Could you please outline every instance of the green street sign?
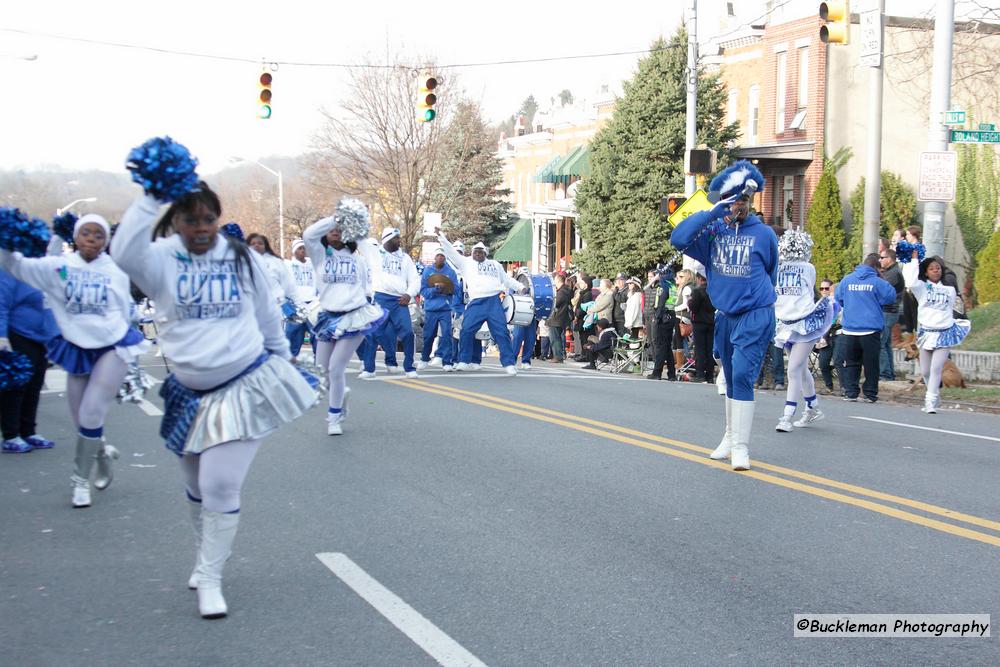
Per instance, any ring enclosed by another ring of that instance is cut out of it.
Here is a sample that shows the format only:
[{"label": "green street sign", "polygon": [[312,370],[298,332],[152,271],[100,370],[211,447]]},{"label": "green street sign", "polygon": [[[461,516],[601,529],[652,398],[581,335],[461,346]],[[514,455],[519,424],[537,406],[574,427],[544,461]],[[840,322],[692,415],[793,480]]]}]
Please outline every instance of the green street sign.
[{"label": "green street sign", "polygon": [[989,123],[978,123],[978,130],[981,131],[995,132],[996,130],[995,124]]},{"label": "green street sign", "polygon": [[966,111],[953,110],[944,112],[943,123],[945,125],[964,125],[966,121]]},{"label": "green street sign", "polygon": [[1000,144],[1000,132],[992,131],[951,130],[951,134],[950,143],[983,143]]}]

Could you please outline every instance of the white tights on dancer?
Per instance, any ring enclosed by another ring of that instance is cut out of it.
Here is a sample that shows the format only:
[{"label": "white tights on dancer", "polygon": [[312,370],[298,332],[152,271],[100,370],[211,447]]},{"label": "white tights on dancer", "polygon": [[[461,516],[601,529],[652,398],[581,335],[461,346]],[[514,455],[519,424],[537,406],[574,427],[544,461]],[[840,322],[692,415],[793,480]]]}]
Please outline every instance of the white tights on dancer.
[{"label": "white tights on dancer", "polygon": [[814,379],[809,369],[808,361],[815,342],[794,343],[788,355],[787,384],[786,401],[784,411],[784,416],[789,418],[795,413],[800,395],[805,400],[807,408],[814,408],[817,402]]},{"label": "white tights on dancer", "polygon": [[185,454],[181,459],[181,467],[184,474],[187,491],[192,500],[200,500],[203,508],[208,511],[222,513],[236,513],[240,508],[240,492],[252,462],[263,439],[236,440],[213,446],[199,455]]},{"label": "white tights on dancer", "polygon": [[[92,433],[103,428],[105,418],[120,388],[127,371],[126,363],[112,350],[102,355],[97,361],[89,375],[67,375],[67,392],[72,418],[77,429],[84,429],[88,432]],[[94,437],[101,437],[98,432]]]},{"label": "white tights on dancer", "polygon": [[340,415],[342,408],[346,385],[345,372],[348,365],[364,338],[363,336],[352,336],[330,341],[319,341],[317,349],[317,362],[320,367],[327,370],[329,387],[328,396],[329,401],[328,410],[330,415]]},{"label": "white tights on dancer", "polygon": [[920,356],[919,358],[921,371],[926,387],[926,391],[925,398],[930,399],[937,400],[939,396],[943,367],[949,356],[949,352],[950,348],[940,348],[933,350],[919,349]]}]

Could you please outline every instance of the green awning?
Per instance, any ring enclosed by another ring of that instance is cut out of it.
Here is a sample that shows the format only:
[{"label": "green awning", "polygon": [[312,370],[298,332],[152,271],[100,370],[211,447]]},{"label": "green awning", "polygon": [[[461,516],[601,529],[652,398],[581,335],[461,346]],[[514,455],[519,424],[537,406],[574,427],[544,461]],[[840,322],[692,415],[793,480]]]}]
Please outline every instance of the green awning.
[{"label": "green awning", "polygon": [[589,147],[582,145],[575,149],[560,163],[555,171],[556,175],[567,178],[572,177],[582,178],[590,175],[590,166]]},{"label": "green awning", "polygon": [[562,160],[562,156],[556,156],[540,169],[535,178],[535,182],[544,183],[553,183],[558,182],[553,174],[553,170]]},{"label": "green awning", "polygon": [[493,255],[493,259],[503,262],[530,262],[532,254],[532,223],[531,219],[519,218],[512,227],[506,238]]}]

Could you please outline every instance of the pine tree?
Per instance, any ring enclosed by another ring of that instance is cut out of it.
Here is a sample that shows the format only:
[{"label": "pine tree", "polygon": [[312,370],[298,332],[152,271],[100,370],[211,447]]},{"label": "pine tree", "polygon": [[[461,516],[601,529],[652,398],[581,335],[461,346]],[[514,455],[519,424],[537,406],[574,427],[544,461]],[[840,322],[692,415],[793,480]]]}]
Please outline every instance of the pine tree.
[{"label": "pine tree", "polygon": [[[574,260],[591,274],[609,276],[619,272],[640,273],[672,254],[668,225],[658,214],[659,199],[670,192],[683,190],[683,159],[685,143],[685,111],[686,33],[682,28],[667,42],[660,38],[651,45],[652,53],[639,62],[637,74],[623,85],[623,95],[617,102],[613,117],[591,142],[591,177],[581,182],[576,199],[579,230],[588,247],[574,255]],[[721,164],[726,164],[730,154],[730,146],[739,133],[737,124],[726,126],[724,120],[726,91],[716,75],[699,77],[698,114],[697,141],[719,150]]]},{"label": "pine tree", "polygon": [[974,284],[979,304],[985,304],[1000,301],[1000,230],[996,230],[992,235],[989,242],[979,253],[976,258],[977,268],[975,274]]},{"label": "pine tree", "polygon": [[840,191],[836,176],[838,165],[835,160],[826,163],[813,195],[812,202],[808,211],[805,229],[811,236],[813,240],[812,262],[815,266],[817,278],[838,281],[854,267],[846,263],[844,250],[845,238],[842,207],[840,201]]},{"label": "pine tree", "polygon": [[[899,175],[888,171],[881,171],[880,224],[879,237],[889,238],[895,229],[909,226],[917,223],[916,196],[912,188],[905,183]],[[862,250],[863,244],[865,180],[863,176],[849,197],[852,213],[852,223],[849,243],[846,250],[845,262],[852,267],[860,263],[863,258]]]},{"label": "pine tree", "polygon": [[443,135],[441,151],[430,188],[428,211],[441,212],[445,229],[453,240],[483,241],[491,247],[503,240],[515,220],[511,216],[511,204],[503,198],[510,194],[509,189],[500,188],[503,181],[502,163],[495,155],[495,142],[478,106],[470,101],[462,101],[457,106]]}]

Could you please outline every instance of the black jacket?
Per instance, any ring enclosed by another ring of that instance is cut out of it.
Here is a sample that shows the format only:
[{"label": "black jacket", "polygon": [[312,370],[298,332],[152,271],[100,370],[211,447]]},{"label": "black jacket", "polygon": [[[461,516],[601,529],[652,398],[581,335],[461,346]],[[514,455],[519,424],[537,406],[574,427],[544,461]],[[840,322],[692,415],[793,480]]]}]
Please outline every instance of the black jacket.
[{"label": "black jacket", "polygon": [[613,300],[614,302],[612,311],[611,324],[617,330],[624,328],[624,315],[625,307],[628,297],[628,288],[620,289],[616,287],[613,294]]},{"label": "black jacket", "polygon": [[565,284],[556,291],[554,301],[552,312],[546,322],[548,326],[557,327],[565,327],[569,325],[570,321],[570,303],[573,295],[573,291],[569,286]]},{"label": "black jacket", "polygon": [[691,294],[688,301],[688,307],[693,325],[696,324],[714,325],[715,319],[715,309],[712,303],[705,287],[697,286],[693,286]]},{"label": "black jacket", "polygon": [[899,312],[899,308],[905,291],[905,282],[898,263],[894,262],[890,267],[880,272],[881,277],[892,285],[896,292],[896,301],[892,304],[881,307],[884,313],[894,313]]},{"label": "black jacket", "polygon": [[582,328],[583,321],[587,314],[587,312],[582,308],[583,304],[589,303],[594,300],[592,291],[589,287],[587,288],[578,290],[579,299],[578,304],[574,312],[574,326],[578,329]]}]

